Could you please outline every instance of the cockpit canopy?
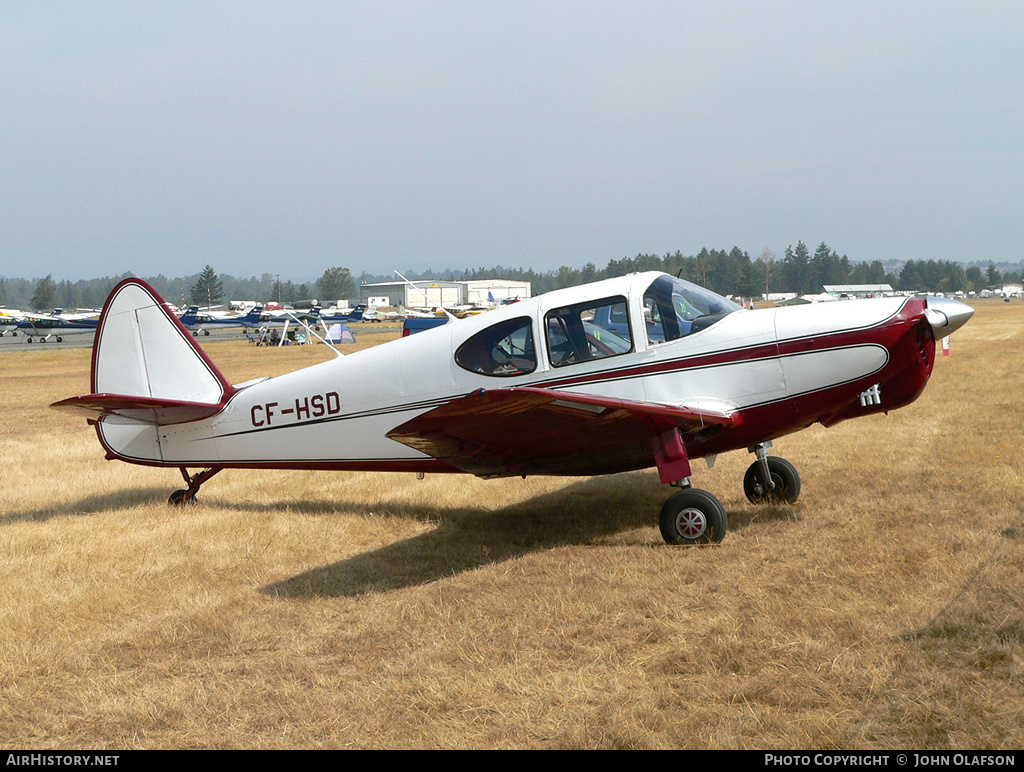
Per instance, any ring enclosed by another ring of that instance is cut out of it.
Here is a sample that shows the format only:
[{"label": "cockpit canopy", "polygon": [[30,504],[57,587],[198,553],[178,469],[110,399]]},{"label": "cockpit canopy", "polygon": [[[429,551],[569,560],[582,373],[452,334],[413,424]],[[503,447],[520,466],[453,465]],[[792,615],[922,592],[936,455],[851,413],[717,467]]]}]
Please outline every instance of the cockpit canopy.
[{"label": "cockpit canopy", "polygon": [[[538,329],[551,367],[559,368],[597,359],[617,356],[634,351],[637,334],[644,329],[648,344],[658,344],[679,339],[712,325],[728,314],[741,308],[736,303],[687,281],[661,274],[646,289],[642,297],[643,321],[637,319],[626,296],[614,295],[599,300],[573,303],[551,309],[544,316]],[[517,376],[533,372],[538,366],[537,349],[534,342],[534,319],[524,316],[498,322],[474,334],[458,348],[454,359],[461,368],[484,375],[499,377]]]},{"label": "cockpit canopy", "polygon": [[664,342],[678,339],[710,326],[728,314],[741,308],[738,304],[711,291],[684,280],[664,275],[655,279],[643,295],[643,307],[649,342]]}]

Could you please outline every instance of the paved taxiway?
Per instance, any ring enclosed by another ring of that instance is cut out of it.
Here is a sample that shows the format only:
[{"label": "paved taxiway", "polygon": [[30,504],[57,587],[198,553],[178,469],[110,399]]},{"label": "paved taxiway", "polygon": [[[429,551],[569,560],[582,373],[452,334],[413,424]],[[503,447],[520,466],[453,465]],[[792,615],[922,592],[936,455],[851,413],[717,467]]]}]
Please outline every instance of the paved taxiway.
[{"label": "paved taxiway", "polygon": [[[57,348],[92,348],[95,334],[91,332],[63,335],[63,341],[58,343],[54,337],[42,344],[35,335],[32,343],[27,343],[27,337],[19,331],[16,335],[6,331],[0,338],[0,353]],[[211,341],[245,340],[245,333],[242,328],[228,327],[229,328],[211,330],[209,336],[202,333],[196,338],[201,345]],[[369,322],[349,324],[353,332],[357,335],[361,329],[372,329],[376,331],[383,331],[389,327],[393,329],[401,323],[392,322],[387,326],[377,323],[365,328],[361,325],[369,325]]]},{"label": "paved taxiway", "polygon": [[[95,334],[91,332],[81,333],[64,334],[62,342],[57,342],[55,336],[43,344],[37,336],[33,336],[33,342],[28,344],[28,337],[19,331],[16,336],[7,331],[0,338],[0,353],[57,348],[92,348]],[[214,330],[207,336],[200,334],[197,339],[201,343],[208,341],[245,339],[245,335],[241,328],[231,328],[220,330]]]}]

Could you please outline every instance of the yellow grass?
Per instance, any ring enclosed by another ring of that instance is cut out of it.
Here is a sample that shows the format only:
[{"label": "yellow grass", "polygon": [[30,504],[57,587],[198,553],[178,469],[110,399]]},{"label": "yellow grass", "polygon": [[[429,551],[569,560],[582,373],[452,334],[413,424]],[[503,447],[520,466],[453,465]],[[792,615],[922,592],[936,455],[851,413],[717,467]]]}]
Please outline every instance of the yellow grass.
[{"label": "yellow grass", "polygon": [[[683,549],[662,545],[655,514],[668,494],[651,471],[606,478],[482,481],[471,477],[226,471],[205,485],[197,508],[171,509],[165,499],[181,482],[178,472],[107,462],[86,422],[46,409],[53,400],[88,391],[89,351],[64,349],[0,354],[3,405],[0,423],[0,745],[9,748],[632,748],[1010,749],[1024,747],[1024,485],[1020,458],[1024,304],[982,300],[918,403],[893,414],[811,429],[776,443],[774,451],[797,464],[805,483],[796,507],[751,507],[740,489],[749,454],[729,453],[711,471],[697,463],[694,484],[717,493],[730,513],[730,533],[717,548]],[[235,382],[326,359],[324,346],[267,350],[229,342],[208,344],[211,355]]]}]

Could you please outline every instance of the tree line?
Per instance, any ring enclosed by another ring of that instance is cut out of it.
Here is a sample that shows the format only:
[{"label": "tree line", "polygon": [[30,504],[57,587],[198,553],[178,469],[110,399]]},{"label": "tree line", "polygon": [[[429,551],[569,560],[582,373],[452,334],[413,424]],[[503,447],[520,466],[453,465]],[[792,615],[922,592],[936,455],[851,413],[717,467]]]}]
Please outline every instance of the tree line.
[{"label": "tree line", "polygon": [[[169,302],[177,306],[198,305],[220,305],[230,300],[278,301],[284,304],[322,298],[326,302],[354,297],[358,290],[349,269],[340,267],[330,268],[315,282],[298,284],[274,274],[265,273],[258,277],[238,277],[218,273],[208,264],[202,272],[188,276],[171,278],[161,274],[144,278]],[[67,310],[101,308],[110,292],[121,280],[137,274],[125,273],[120,275],[74,281],[56,281],[49,275],[40,279],[0,278],[0,305],[16,308],[48,311],[58,307]]]},{"label": "tree line", "polygon": [[[887,284],[897,291],[930,292],[971,292],[1008,283],[1020,283],[1024,270],[1024,261],[1001,272],[993,263],[962,264],[951,260],[857,262],[837,253],[823,242],[812,253],[801,240],[794,246],[788,246],[780,258],[767,248],[755,259],[736,246],[729,250],[705,248],[695,255],[685,256],[679,251],[662,255],[640,254],[632,258],[613,259],[602,269],[591,262],[580,268],[563,265],[555,271],[543,272],[502,266],[435,273],[431,270],[409,277],[422,279],[467,280],[497,278],[531,282],[534,294],[641,271],[658,270],[691,281],[721,294],[747,298],[772,293],[818,294],[825,285],[852,284]],[[368,277],[367,281],[387,281],[387,277]]]},{"label": "tree line", "polygon": [[[476,269],[404,272],[411,279],[450,280],[504,279],[530,282],[534,294],[641,271],[658,270],[686,279],[722,294],[743,297],[758,297],[762,294],[788,292],[812,294],[821,292],[824,284],[888,284],[898,291],[941,292],[972,292],[1006,283],[1021,283],[1024,263],[1005,265],[1002,272],[992,262],[964,264],[949,260],[906,261],[901,263],[857,262],[838,254],[823,241],[812,253],[802,240],[778,256],[767,248],[755,259],[734,245],[730,250],[703,248],[698,254],[687,256],[678,251],[662,255],[646,254],[610,260],[602,269],[591,261],[582,267],[562,266],[556,270],[543,272],[499,265]],[[348,267],[328,267],[317,281],[298,284],[271,273],[246,278],[217,273],[210,264],[200,273],[172,279],[162,274],[145,278],[166,300],[177,305],[218,305],[232,299],[293,303],[316,298],[323,303],[359,297],[361,283],[395,281],[394,275],[378,276],[363,272],[356,281]],[[0,305],[41,310],[100,308],[116,283],[133,274],[127,273],[117,276],[75,281],[55,281],[50,275],[40,279],[0,278]]]}]

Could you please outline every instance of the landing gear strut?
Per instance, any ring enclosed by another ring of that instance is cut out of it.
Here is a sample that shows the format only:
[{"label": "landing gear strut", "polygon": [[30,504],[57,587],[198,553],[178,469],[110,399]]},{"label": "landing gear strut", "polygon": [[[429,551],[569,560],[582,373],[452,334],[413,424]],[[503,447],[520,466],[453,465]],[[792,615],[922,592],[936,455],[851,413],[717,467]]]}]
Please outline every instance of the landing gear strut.
[{"label": "landing gear strut", "polygon": [[770,441],[753,446],[750,450],[757,455],[757,460],[750,466],[745,474],[743,484],[746,497],[752,504],[775,503],[793,504],[799,497],[801,486],[799,474],[793,464],[782,458],[767,455],[767,448],[771,446]]},{"label": "landing gear strut", "polygon": [[173,506],[180,506],[196,503],[196,496],[202,484],[221,471],[222,467],[212,467],[205,470],[194,475],[190,475],[185,467],[181,467],[180,470],[185,481],[188,485],[187,489],[178,490],[171,494],[167,502]]}]

